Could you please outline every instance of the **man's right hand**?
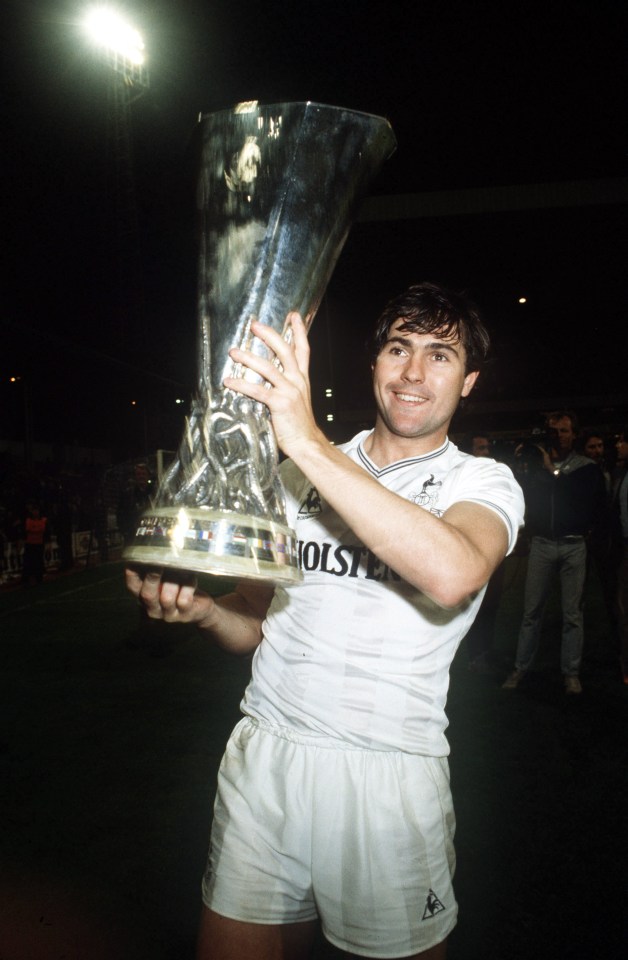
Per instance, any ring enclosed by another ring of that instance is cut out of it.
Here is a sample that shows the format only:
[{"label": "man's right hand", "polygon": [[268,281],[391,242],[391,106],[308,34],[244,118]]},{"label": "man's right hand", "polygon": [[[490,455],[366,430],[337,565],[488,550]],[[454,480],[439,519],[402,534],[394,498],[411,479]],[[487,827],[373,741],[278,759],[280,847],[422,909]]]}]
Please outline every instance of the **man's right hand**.
[{"label": "man's right hand", "polygon": [[163,571],[147,568],[132,567],[125,570],[126,586],[131,593],[137,597],[151,619],[158,619],[174,623],[195,623],[202,627],[204,622],[211,618],[215,602],[209,595],[197,589],[196,579],[193,575],[177,571]]},{"label": "man's right hand", "polygon": [[243,581],[237,585],[232,593],[222,595],[217,600],[198,588],[194,575],[185,571],[171,570],[159,570],[147,567],[130,567],[125,572],[126,586],[144,607],[149,617],[171,623],[187,623],[196,624],[200,630],[204,631],[222,648],[237,655],[247,655],[253,652],[262,640],[261,627],[274,593],[274,586],[263,582]]}]

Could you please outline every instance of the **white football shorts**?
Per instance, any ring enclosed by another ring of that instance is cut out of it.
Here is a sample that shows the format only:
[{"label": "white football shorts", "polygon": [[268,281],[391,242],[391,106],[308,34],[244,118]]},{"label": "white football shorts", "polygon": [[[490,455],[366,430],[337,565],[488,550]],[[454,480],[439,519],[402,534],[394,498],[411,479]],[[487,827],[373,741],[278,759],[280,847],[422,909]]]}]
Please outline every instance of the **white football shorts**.
[{"label": "white football shorts", "polygon": [[203,903],[222,916],[254,923],[279,924],[320,919],[325,937],[337,947],[367,957],[386,958],[412,955],[443,941],[455,926],[457,911],[452,885],[455,862],[453,839],[455,827],[447,759],[343,747],[340,741],[295,735],[289,730],[244,718],[230,736],[219,772],[208,864],[203,883]]}]

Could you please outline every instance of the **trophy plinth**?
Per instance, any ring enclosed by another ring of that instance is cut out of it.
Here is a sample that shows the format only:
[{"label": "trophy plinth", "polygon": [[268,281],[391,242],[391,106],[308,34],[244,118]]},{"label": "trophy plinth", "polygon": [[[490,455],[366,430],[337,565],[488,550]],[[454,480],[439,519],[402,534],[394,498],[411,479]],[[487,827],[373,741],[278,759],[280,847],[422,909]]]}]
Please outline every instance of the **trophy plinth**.
[{"label": "trophy plinth", "polygon": [[125,559],[147,565],[164,566],[239,579],[253,579],[297,582],[302,578],[298,567],[295,535],[289,527],[274,521],[263,521],[256,517],[218,511],[205,507],[163,507],[143,516],[133,544],[125,553]]},{"label": "trophy plinth", "polygon": [[309,330],[357,209],[370,181],[397,146],[389,122],[381,117],[309,102],[266,105],[250,102],[201,118],[202,156],[199,180],[200,238],[198,285],[198,334],[199,378],[197,390],[176,460],[161,481],[154,508],[142,516],[133,542],[123,553],[125,561],[190,570],[222,576],[296,582],[300,579],[295,535],[286,521],[285,496],[278,469],[278,453],[267,407],[223,387],[225,377],[262,379],[232,362],[228,351],[236,346],[269,358],[269,350],[251,333],[251,323],[257,319],[284,335],[287,313],[300,312]]}]

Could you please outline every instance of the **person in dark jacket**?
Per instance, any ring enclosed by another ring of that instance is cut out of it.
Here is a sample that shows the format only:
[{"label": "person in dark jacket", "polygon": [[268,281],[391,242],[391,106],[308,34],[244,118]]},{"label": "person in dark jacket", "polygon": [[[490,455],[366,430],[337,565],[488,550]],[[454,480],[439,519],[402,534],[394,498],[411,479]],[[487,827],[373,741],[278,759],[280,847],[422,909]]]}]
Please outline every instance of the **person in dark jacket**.
[{"label": "person in dark jacket", "polygon": [[615,439],[617,461],[612,483],[613,529],[612,551],[614,562],[614,572],[612,578],[612,583],[616,598],[617,629],[621,671],[624,684],[628,685],[628,425],[621,429]]},{"label": "person in dark jacket", "polygon": [[525,471],[519,477],[524,493],[526,508],[525,531],[531,540],[524,596],[524,612],[519,634],[514,668],[503,685],[504,689],[515,689],[530,668],[538,650],[545,605],[556,574],[560,576],[562,613],[561,667],[566,694],[580,694],[582,690],[579,676],[582,658],[584,634],[582,600],[586,575],[587,546],[586,537],[598,521],[605,506],[605,489],[603,476],[597,464],[574,450],[578,429],[576,415],[569,410],[549,414],[546,421],[545,443],[536,444],[536,457],[528,457]]},{"label": "person in dark jacket", "polygon": [[590,428],[584,431],[576,448],[581,453],[596,462],[603,475],[606,494],[605,508],[589,533],[587,540],[587,582],[592,577],[597,580],[604,602],[609,629],[606,647],[600,647],[597,654],[604,658],[614,658],[616,638],[618,634],[616,598],[616,577],[617,563],[614,533],[614,522],[612,478],[614,458],[607,444],[604,431],[598,429]]}]

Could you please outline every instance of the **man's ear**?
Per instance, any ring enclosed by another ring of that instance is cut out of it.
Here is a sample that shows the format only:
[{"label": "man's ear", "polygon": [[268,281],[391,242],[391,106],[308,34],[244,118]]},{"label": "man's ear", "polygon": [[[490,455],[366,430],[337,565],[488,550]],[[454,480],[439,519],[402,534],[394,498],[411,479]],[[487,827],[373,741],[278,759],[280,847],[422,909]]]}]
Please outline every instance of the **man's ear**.
[{"label": "man's ear", "polygon": [[461,393],[461,397],[467,397],[472,390],[479,376],[479,371],[476,370],[471,372],[466,375],[463,384],[463,388]]}]

